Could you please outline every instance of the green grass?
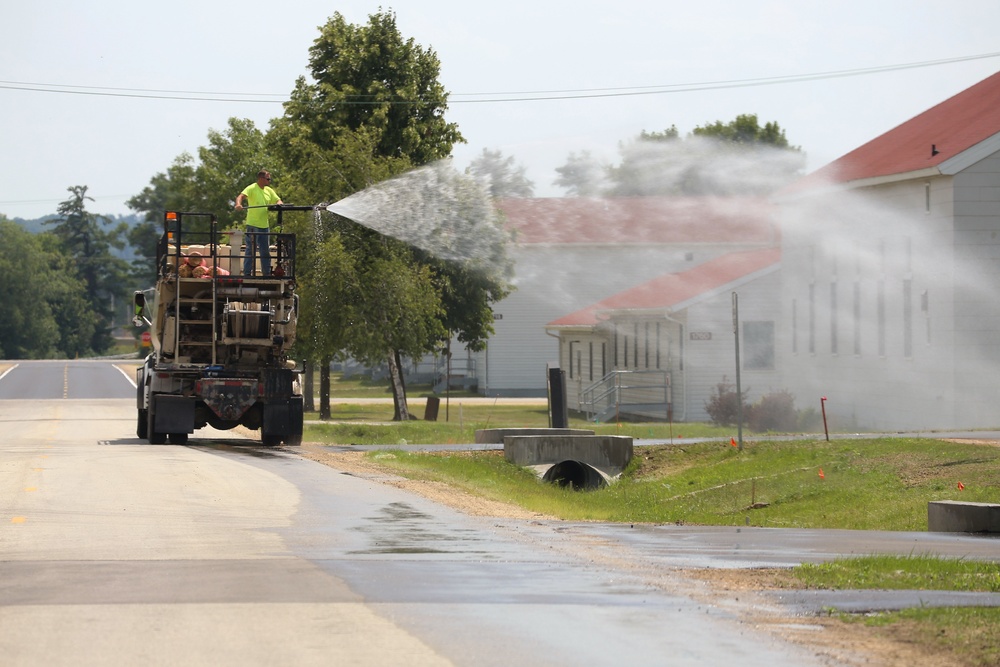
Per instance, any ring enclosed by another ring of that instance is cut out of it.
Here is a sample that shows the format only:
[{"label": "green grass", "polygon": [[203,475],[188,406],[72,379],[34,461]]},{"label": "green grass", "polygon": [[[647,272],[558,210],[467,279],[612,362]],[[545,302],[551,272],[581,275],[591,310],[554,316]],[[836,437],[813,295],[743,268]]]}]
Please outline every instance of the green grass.
[{"label": "green grass", "polygon": [[[1000,564],[922,555],[899,556],[893,555],[874,555],[870,556],[839,558],[828,563],[804,564],[790,571],[790,578],[797,582],[796,587],[838,589],[931,590],[1000,592]],[[1000,608],[990,607],[918,607],[899,611],[862,614],[836,614],[846,624],[862,624],[878,635],[905,645],[915,646],[923,655],[944,657],[957,660],[959,664],[985,667],[1000,664]]]},{"label": "green grass", "polygon": [[[392,422],[393,406],[389,404],[363,404],[341,403],[331,405],[331,421],[320,421],[316,412],[306,413],[305,440],[330,444],[395,444],[403,440],[411,444],[457,444],[474,442],[476,429],[509,427],[538,428],[549,427],[549,418],[546,406],[461,403],[461,398],[453,397],[448,405],[442,398],[439,408],[437,421],[423,421],[423,406],[413,412],[415,418],[407,422]],[[729,437],[735,434],[734,429],[703,424],[647,424],[643,423],[597,424],[578,418],[570,418],[569,427],[589,429],[600,435],[627,435],[635,438],[670,439],[713,437]]]},{"label": "green grass", "polygon": [[944,559],[928,555],[874,555],[860,557],[840,558],[824,563],[801,565],[793,570],[794,576],[805,587],[835,589],[931,590],[1000,592],[1000,564],[962,559]]},{"label": "green grass", "polygon": [[[888,438],[866,440],[766,442],[747,443],[742,453],[725,442],[637,448],[635,457],[619,482],[598,491],[577,492],[541,482],[503,460],[499,452],[416,454],[399,452],[385,462],[404,474],[454,483],[488,498],[514,502],[530,510],[573,520],[812,528],[835,528],[869,530],[927,530],[927,501],[961,498],[972,501],[996,503],[1000,498],[1000,449],[926,439]],[[965,491],[956,490],[961,480]]]}]

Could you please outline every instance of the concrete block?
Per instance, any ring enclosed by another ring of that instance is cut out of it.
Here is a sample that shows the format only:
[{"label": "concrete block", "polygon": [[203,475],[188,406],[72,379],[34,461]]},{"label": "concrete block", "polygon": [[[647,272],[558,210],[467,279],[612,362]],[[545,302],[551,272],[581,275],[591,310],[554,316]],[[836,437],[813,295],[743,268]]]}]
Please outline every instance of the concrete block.
[{"label": "concrete block", "polygon": [[633,455],[633,439],[628,436],[568,435],[545,435],[539,436],[515,435],[504,437],[504,451],[506,460],[517,465],[530,466],[545,464],[554,464],[566,461],[578,461],[604,470],[615,469],[619,472],[627,466]]},{"label": "concrete block", "polygon": [[503,444],[506,436],[553,436],[576,435],[594,435],[594,430],[580,429],[524,428],[495,428],[491,429],[480,429],[475,432],[475,444]]},{"label": "concrete block", "polygon": [[1000,533],[1000,504],[954,501],[933,501],[928,503],[928,531],[933,532],[986,533]]}]

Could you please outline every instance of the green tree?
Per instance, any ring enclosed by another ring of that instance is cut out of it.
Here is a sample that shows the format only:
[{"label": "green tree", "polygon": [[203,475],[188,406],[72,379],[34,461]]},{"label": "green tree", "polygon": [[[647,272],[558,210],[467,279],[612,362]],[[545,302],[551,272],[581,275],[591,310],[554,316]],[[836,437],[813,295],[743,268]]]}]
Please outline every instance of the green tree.
[{"label": "green tree", "polygon": [[[244,214],[233,211],[233,200],[244,187],[256,180],[256,175],[261,168],[269,168],[278,179],[279,171],[270,166],[275,160],[267,148],[267,137],[248,119],[229,118],[226,131],[209,130],[208,145],[199,147],[197,159],[185,152],[178,156],[166,172],[156,174],[141,193],[129,199],[127,204],[131,209],[144,214],[145,224],[134,227],[130,233],[129,242],[140,251],[144,267],[151,267],[157,241],[161,234],[162,216],[165,210],[183,210],[215,213],[220,231],[240,226]],[[195,223],[200,231],[207,231],[207,220],[197,219]]]},{"label": "green tree", "polygon": [[90,311],[99,323],[89,342],[90,349],[97,353],[105,352],[112,346],[111,325],[113,314],[112,302],[117,297],[125,299],[127,295],[128,263],[112,254],[112,248],[122,249],[125,244],[126,225],[122,223],[111,230],[103,229],[114,221],[106,216],[91,213],[86,210],[86,202],[94,200],[86,194],[88,186],[73,186],[67,189],[71,194],[70,198],[60,203],[57,210],[57,217],[44,223],[53,226],[52,233],[59,241],[64,253],[73,259],[76,269],[76,275],[85,287]]},{"label": "green tree", "polygon": [[3,218],[0,222],[0,283],[6,286],[4,298],[0,300],[0,356],[9,359],[46,358],[54,355],[59,336],[59,331],[50,306],[45,298],[40,298],[48,292],[49,270],[39,239],[15,223]]},{"label": "green tree", "polygon": [[0,284],[10,286],[0,304],[0,356],[10,359],[72,357],[88,353],[97,322],[87,300],[86,288],[77,277],[72,258],[63,254],[56,238],[50,233],[32,234],[15,223],[0,217]]},{"label": "green tree", "polygon": [[620,146],[622,159],[620,165],[609,170],[612,185],[608,193],[616,196],[735,195],[767,195],[799,176],[804,164],[804,156],[799,148],[790,146],[784,132],[776,122],[769,122],[760,127],[756,114],[745,114],[728,123],[719,121],[696,128],[682,141],[675,126],[661,133],[643,132],[635,139]]},{"label": "green tree", "polygon": [[[286,200],[332,203],[410,169],[448,157],[454,144],[463,140],[455,125],[444,120],[448,95],[438,80],[440,64],[435,53],[401,37],[393,12],[378,11],[365,25],[351,25],[337,12],[322,28],[309,53],[312,82],[300,77],[280,119],[273,122],[268,138],[290,183],[283,193]],[[432,326],[428,319],[440,321],[441,308],[430,270],[414,264],[410,248],[334,216],[326,216],[321,223],[301,219],[291,226],[304,238],[317,238],[314,249],[300,243],[299,265],[304,279],[315,283],[305,291],[313,295],[337,295],[335,308],[303,300],[303,318],[309,355],[321,359],[321,371],[329,367],[329,361],[342,350],[371,363],[377,357],[390,364],[398,417],[406,418],[405,392],[398,366],[399,353],[422,353],[442,337],[442,326]],[[335,276],[328,267],[336,265],[349,274]],[[438,299],[436,308],[427,304],[428,293]],[[342,335],[332,335],[330,331],[343,326]],[[326,406],[330,397],[321,395],[321,405]]]},{"label": "green tree", "polygon": [[582,151],[579,155],[573,152],[569,155],[566,164],[556,169],[558,176],[554,184],[565,189],[570,196],[590,197],[602,195],[607,176],[608,166],[602,164],[587,151]]},{"label": "green tree", "polygon": [[466,173],[483,182],[488,189],[490,196],[494,198],[528,198],[534,195],[534,184],[526,176],[526,166],[517,164],[512,156],[504,158],[500,150],[492,151],[484,148],[481,154],[471,161]]},{"label": "green tree", "polygon": [[648,132],[643,130],[637,138],[629,142],[620,144],[619,149],[622,158],[619,165],[608,169],[610,188],[609,194],[622,197],[678,194],[676,170],[686,168],[678,160],[674,150],[682,143],[675,125],[662,132]]},{"label": "green tree", "polygon": [[730,144],[747,146],[756,145],[763,145],[799,151],[799,148],[790,146],[784,131],[777,122],[767,122],[761,127],[756,114],[741,114],[727,124],[719,120],[696,127],[692,132],[692,136],[712,137]]}]

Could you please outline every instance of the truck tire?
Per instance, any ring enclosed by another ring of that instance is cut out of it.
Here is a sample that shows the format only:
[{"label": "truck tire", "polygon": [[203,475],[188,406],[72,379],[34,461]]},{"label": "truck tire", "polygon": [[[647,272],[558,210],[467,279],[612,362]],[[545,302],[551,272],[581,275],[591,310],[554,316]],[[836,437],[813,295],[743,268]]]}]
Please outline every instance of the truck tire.
[{"label": "truck tire", "polygon": [[147,437],[150,444],[165,444],[167,439],[167,434],[163,433],[158,433],[154,430],[155,418],[155,412],[151,409],[146,410],[148,419],[147,420]]},{"label": "truck tire", "polygon": [[262,432],[261,439],[263,446],[270,447],[276,447],[281,444],[282,436],[273,434],[263,434]]},{"label": "truck tire", "polygon": [[139,439],[146,439],[148,432],[148,411],[141,409],[136,411],[138,412],[136,434]]},{"label": "truck tire", "polygon": [[172,433],[168,435],[170,443],[176,445],[186,445],[188,441],[189,434],[185,433]]}]

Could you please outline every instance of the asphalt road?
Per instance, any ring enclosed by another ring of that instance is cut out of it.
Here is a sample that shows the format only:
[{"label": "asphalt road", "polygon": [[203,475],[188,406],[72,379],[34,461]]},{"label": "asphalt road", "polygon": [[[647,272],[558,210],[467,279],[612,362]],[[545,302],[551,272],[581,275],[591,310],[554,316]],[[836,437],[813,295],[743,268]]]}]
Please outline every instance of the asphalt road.
[{"label": "asphalt road", "polygon": [[[151,446],[135,438],[134,386],[108,362],[27,362],[0,376],[0,652],[4,665],[179,664],[535,665],[626,664],[806,666],[837,664],[740,621],[733,600],[714,600],[676,568],[696,566],[786,565],[848,553],[921,552],[1000,560],[1000,542],[975,537],[840,531],[794,531],[529,522],[467,516],[371,478],[352,476],[305,459],[286,449],[268,449],[221,431],[198,431],[187,446]],[[822,600],[774,600],[804,613]]]}]

